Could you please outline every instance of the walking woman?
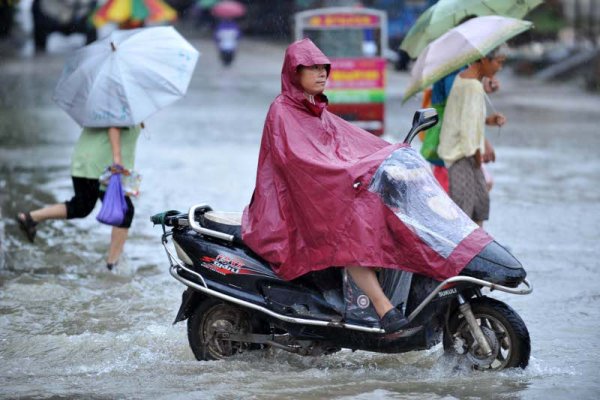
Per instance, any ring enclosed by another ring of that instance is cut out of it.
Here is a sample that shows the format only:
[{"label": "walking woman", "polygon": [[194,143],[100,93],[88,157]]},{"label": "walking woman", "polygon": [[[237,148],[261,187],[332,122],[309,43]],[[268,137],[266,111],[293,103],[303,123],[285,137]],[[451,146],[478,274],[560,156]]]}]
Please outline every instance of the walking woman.
[{"label": "walking woman", "polygon": [[[140,125],[126,128],[111,127],[107,128],[84,128],[74,149],[71,166],[71,174],[73,185],[74,195],[70,200],[60,203],[46,206],[36,210],[20,212],[17,216],[17,220],[21,229],[32,244],[35,240],[38,224],[43,221],[51,219],[69,219],[84,218],[90,214],[94,208],[98,199],[103,199],[105,192],[99,181],[100,176],[109,165],[116,169],[133,170],[134,165],[136,145],[140,132]],[[113,227],[106,262],[106,266],[110,271],[116,266],[123,250],[134,215],[134,207],[129,196],[125,196],[128,210],[121,225]]]}]

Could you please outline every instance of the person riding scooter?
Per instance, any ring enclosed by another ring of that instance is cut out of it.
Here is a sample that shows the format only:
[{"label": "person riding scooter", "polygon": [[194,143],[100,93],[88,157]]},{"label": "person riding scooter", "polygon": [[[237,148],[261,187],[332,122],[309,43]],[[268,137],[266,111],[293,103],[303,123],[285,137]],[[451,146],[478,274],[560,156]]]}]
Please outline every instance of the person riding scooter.
[{"label": "person riding scooter", "polygon": [[380,287],[374,268],[402,269],[442,280],[458,274],[462,269],[491,239],[481,230],[474,227],[462,237],[470,244],[462,247],[459,256],[442,255],[430,250],[419,252],[414,251],[414,236],[379,195],[369,190],[369,184],[376,170],[393,152],[406,145],[389,143],[343,120],[327,110],[327,98],[323,93],[331,68],[330,60],[307,38],[294,43],[287,48],[282,73],[282,92],[272,104],[266,118],[259,157],[256,185],[251,201],[244,211],[242,222],[242,237],[245,244],[269,263],[281,278],[291,280],[309,272],[322,270],[334,266],[344,267],[357,285],[368,297],[379,317],[381,327],[387,332],[399,331],[408,322],[402,312],[393,306]]},{"label": "person riding scooter", "polygon": [[238,25],[235,20],[229,19],[219,19],[216,23],[214,37],[219,53],[220,59],[224,66],[228,66],[233,62],[240,37],[240,30]]}]

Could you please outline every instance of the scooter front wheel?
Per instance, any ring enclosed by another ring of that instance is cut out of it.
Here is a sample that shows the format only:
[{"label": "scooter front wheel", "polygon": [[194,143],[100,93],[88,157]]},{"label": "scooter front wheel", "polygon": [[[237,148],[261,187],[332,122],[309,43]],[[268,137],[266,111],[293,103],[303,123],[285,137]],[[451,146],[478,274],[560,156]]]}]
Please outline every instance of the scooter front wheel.
[{"label": "scooter front wheel", "polygon": [[223,359],[241,353],[250,348],[250,343],[232,341],[228,339],[231,335],[247,334],[251,332],[251,324],[248,315],[238,307],[215,299],[208,299],[200,303],[188,320],[188,338],[190,346],[197,360],[206,361]]},{"label": "scooter front wheel", "polygon": [[469,326],[465,318],[458,312],[451,316],[443,339],[444,349],[448,352],[462,354],[466,356],[476,369],[485,370],[500,370],[508,368],[526,368],[529,361],[531,347],[529,334],[526,325],[517,313],[510,307],[504,303],[488,297],[481,297],[470,301],[471,308],[476,320],[492,349],[492,355],[483,354],[477,342],[471,333]]}]

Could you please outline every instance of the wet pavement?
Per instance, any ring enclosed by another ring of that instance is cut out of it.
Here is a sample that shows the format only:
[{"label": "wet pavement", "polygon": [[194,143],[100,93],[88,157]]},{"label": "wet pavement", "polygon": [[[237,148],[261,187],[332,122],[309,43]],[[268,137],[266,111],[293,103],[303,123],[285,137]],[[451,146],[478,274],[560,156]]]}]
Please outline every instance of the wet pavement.
[{"label": "wet pavement", "polygon": [[[124,256],[116,274],[104,271],[104,260],[110,229],[97,223],[92,215],[84,220],[46,222],[40,227],[35,246],[25,241],[12,218],[16,212],[71,198],[72,192],[69,173],[70,155],[80,129],[50,98],[62,67],[64,52],[31,58],[1,58],[0,62],[0,398],[54,398],[293,399],[450,399],[454,398],[593,399],[599,398],[600,336],[600,264],[597,259],[600,230],[600,168],[598,122],[600,97],[584,93],[575,84],[547,85],[501,73],[502,90],[492,96],[495,108],[507,115],[508,123],[501,131],[489,129],[489,136],[496,148],[497,162],[489,168],[495,179],[490,222],[485,227],[499,242],[506,244],[525,265],[535,292],[526,297],[492,294],[510,304],[526,322],[532,338],[532,357],[528,369],[489,373],[474,372],[445,357],[441,348],[399,355],[344,351],[324,358],[302,357],[278,351],[244,354],[228,361],[196,362],[188,346],[185,324],[172,325],[183,287],[169,276],[166,257],[160,243],[161,230],[148,222],[151,214],[170,209],[186,210],[190,205],[205,202],[223,211],[241,211],[251,196],[263,121],[269,105],[279,91],[284,45],[245,40],[231,70],[220,67],[211,42],[198,39],[192,42],[202,53],[187,96],[147,121],[147,130],[140,138],[136,167],[143,176],[141,196],[135,200],[136,215]],[[388,141],[400,141],[408,130],[418,99],[400,106],[408,75],[389,70],[386,125]]]}]

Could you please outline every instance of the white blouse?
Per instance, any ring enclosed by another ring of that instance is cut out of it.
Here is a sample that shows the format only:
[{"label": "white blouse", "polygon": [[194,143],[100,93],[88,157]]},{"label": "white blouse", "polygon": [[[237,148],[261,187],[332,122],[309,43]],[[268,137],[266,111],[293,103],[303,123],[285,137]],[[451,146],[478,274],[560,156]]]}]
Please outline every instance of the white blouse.
[{"label": "white blouse", "polygon": [[485,95],[482,83],[476,79],[465,79],[457,75],[447,100],[440,135],[440,140],[438,148],[438,154],[449,168],[456,160],[474,155],[478,149],[484,154],[484,131],[486,114]]}]

